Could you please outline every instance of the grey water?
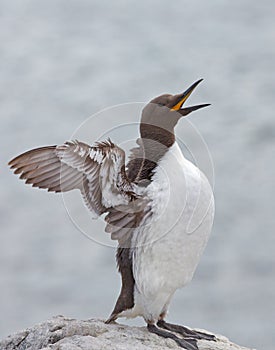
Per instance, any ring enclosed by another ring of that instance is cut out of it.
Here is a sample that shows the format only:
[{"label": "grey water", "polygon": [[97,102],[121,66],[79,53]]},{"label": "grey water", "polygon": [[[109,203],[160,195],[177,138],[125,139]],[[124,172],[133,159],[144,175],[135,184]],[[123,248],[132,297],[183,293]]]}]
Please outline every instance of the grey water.
[{"label": "grey water", "polygon": [[[202,76],[204,81],[194,93],[189,103],[211,102],[212,106],[191,115],[188,119],[202,137],[194,139],[194,150],[200,156],[200,148],[196,149],[196,140],[204,140],[212,157],[215,179],[216,216],[212,235],[193,280],[189,286],[177,292],[170,308],[169,320],[223,334],[241,345],[268,350],[274,349],[275,295],[275,214],[274,210],[275,184],[275,78],[275,2],[270,0],[260,2],[217,0],[208,1],[152,0],[129,1],[85,0],[13,1],[1,0],[0,21],[0,165],[0,228],[0,336],[2,337],[58,314],[76,318],[107,317],[111,311],[119,291],[120,281],[116,269],[114,248],[94,242],[81,233],[69,218],[61,196],[33,189],[17,179],[7,167],[7,162],[16,155],[28,149],[44,145],[59,144],[67,140],[88,117],[107,107],[126,103],[145,102],[164,92],[179,93]],[[98,237],[106,235],[103,231],[103,223],[92,221],[87,229]],[[98,118],[91,135],[106,126],[106,120]],[[183,124],[179,124],[178,135],[182,139],[190,137]],[[129,115],[129,122],[136,123],[139,117],[134,113]],[[121,120],[110,110],[111,120]],[[127,322],[142,325],[142,320]],[[78,207],[80,220],[83,212]]]}]

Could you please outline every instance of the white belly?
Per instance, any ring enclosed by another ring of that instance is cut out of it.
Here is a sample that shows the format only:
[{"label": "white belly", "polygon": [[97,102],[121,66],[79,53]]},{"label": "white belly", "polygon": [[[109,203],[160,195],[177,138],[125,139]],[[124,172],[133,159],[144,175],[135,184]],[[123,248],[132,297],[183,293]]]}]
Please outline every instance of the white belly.
[{"label": "white belly", "polygon": [[192,278],[200,258],[208,240],[212,227],[214,212],[214,202],[212,190],[205,176],[192,163],[185,159],[178,145],[175,143],[165,155],[156,169],[152,182],[148,187],[147,195],[152,201],[153,215],[143,228],[133,236],[133,272],[135,280],[135,293],[136,313],[140,313],[146,318],[155,319],[167,307],[171,297],[177,289],[188,283]]}]

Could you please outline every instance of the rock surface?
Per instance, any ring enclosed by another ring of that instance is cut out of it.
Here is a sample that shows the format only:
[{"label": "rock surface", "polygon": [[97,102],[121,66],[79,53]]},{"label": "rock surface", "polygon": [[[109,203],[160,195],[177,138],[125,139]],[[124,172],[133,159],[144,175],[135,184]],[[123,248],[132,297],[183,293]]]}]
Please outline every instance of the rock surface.
[{"label": "rock surface", "polygon": [[[114,324],[106,325],[103,320],[93,319],[84,321],[66,318],[62,316],[57,316],[49,320],[44,322],[33,327],[9,336],[0,342],[0,350],[99,350],[103,349],[118,350],[128,350],[132,349],[139,350],[155,350],[182,349],[177,346],[173,340],[160,338],[159,336],[149,333],[145,327],[132,327],[124,325]],[[232,343],[226,338],[216,334],[217,342],[199,341],[198,344],[200,350],[249,350],[248,348],[242,347]]]}]

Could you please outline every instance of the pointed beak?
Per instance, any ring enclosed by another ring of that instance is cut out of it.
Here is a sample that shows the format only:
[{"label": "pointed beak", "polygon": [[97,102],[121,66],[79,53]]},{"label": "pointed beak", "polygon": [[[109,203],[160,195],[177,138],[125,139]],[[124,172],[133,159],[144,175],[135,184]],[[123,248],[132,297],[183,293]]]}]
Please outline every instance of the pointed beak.
[{"label": "pointed beak", "polygon": [[194,106],[187,107],[185,108],[181,108],[186,101],[197,86],[204,79],[199,79],[199,80],[192,84],[184,93],[173,96],[172,100],[169,104],[170,110],[172,111],[176,111],[182,115],[183,116],[184,116],[196,110],[211,105],[209,104],[202,104]]}]

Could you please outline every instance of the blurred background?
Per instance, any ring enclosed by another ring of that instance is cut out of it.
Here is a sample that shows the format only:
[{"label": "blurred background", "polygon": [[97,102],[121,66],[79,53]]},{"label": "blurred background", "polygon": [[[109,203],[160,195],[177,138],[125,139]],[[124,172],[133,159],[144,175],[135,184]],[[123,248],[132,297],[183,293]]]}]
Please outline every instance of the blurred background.
[{"label": "blurred background", "polygon": [[[193,280],[189,286],[177,292],[171,306],[169,320],[223,334],[239,344],[269,350],[274,349],[275,295],[275,256],[274,251],[275,217],[274,213],[275,179],[275,101],[274,97],[275,85],[275,3],[271,0],[258,2],[219,0],[207,1],[162,0],[118,1],[58,0],[39,1],[31,0],[0,0],[0,74],[1,78],[0,101],[0,160],[1,164],[0,181],[1,192],[0,211],[1,229],[0,244],[0,336],[2,337],[58,314],[76,318],[108,317],[119,293],[120,281],[115,262],[115,250],[87,239],[71,222],[66,212],[61,196],[34,189],[19,181],[7,167],[7,162],[18,153],[39,146],[63,143],[85,119],[103,108],[127,102],[145,102],[163,92],[177,93],[182,91],[198,78],[205,79],[192,98],[192,103],[211,102],[212,107],[191,115],[189,119],[202,135],[213,158],[215,175],[216,218],[212,236]],[[91,230],[98,230],[98,225],[91,221]],[[143,326],[143,320],[127,322]],[[129,121],[136,122],[136,115],[129,115]]]}]

